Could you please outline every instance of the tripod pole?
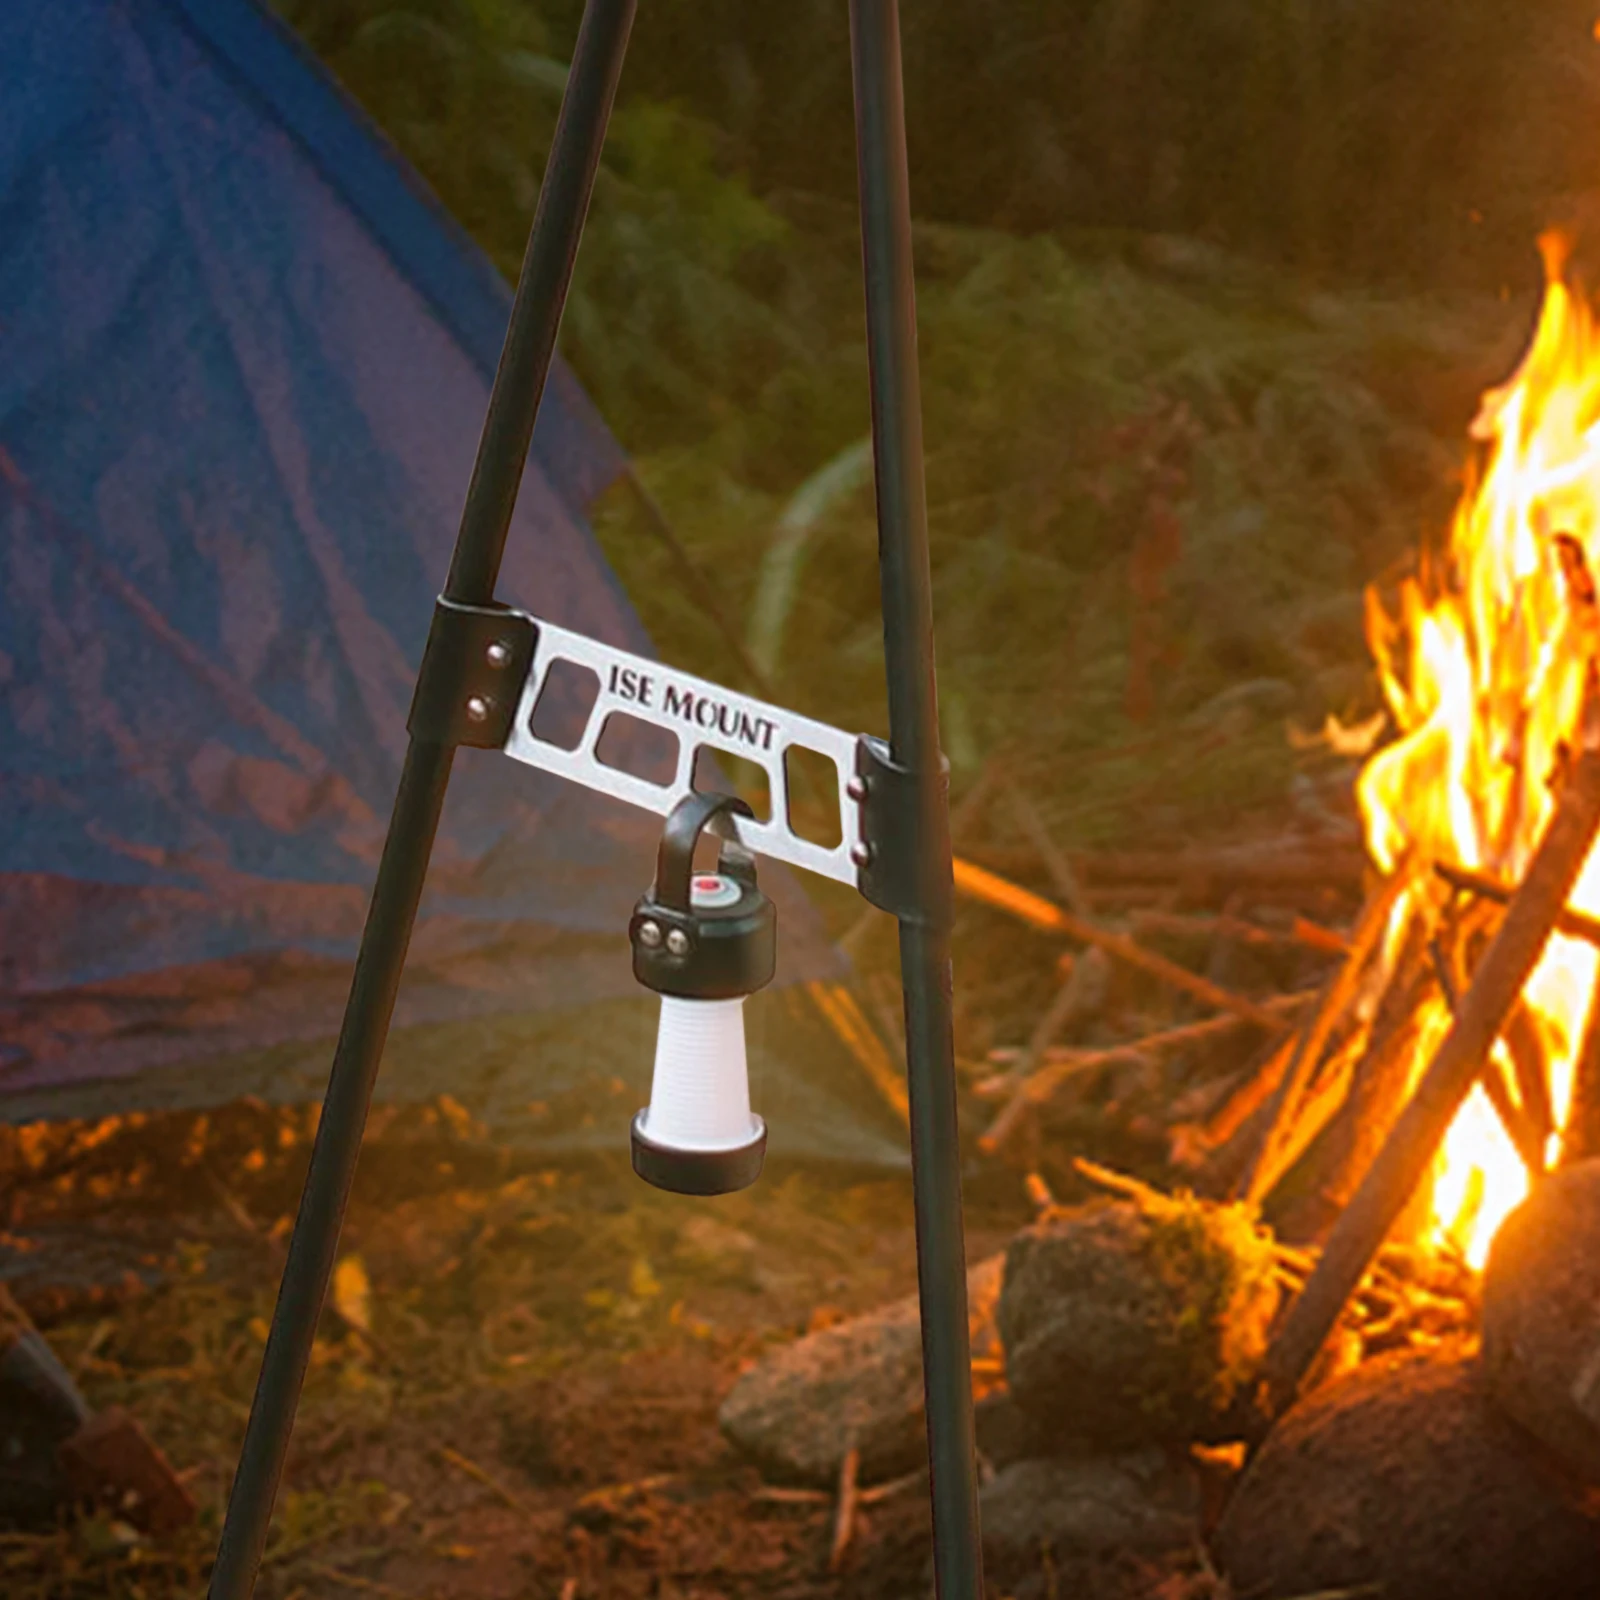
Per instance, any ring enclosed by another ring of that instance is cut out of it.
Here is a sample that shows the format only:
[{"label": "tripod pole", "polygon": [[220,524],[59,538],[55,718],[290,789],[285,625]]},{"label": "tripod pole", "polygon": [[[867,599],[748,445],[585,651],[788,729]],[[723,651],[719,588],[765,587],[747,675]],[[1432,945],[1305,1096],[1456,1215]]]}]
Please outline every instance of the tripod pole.
[{"label": "tripod pole", "polygon": [[[454,746],[414,737],[409,745],[371,902],[265,1353],[208,1591],[209,1600],[247,1600],[254,1590],[300,1394],[335,1257],[365,1124],[452,767]],[[469,606],[492,603],[506,537],[548,372],[637,0],[587,0],[446,585],[446,598]]]},{"label": "tripod pole", "polygon": [[952,975],[949,950],[952,862],[935,687],[932,604],[917,355],[911,227],[897,0],[851,0],[851,28],[891,757],[914,778],[917,815],[917,914],[900,916],[899,931],[906,1028],[914,1191],[937,1592],[940,1600],[981,1600],[982,1580],[972,1409],[968,1311],[952,1031]]}]

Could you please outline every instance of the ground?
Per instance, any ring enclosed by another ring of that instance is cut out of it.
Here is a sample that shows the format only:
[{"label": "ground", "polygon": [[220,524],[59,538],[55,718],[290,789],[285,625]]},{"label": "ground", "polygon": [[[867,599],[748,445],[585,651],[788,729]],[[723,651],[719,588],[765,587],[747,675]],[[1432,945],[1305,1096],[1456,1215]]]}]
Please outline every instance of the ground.
[{"label": "ground", "polygon": [[[496,1148],[448,1105],[395,1113],[367,1149],[347,1226],[333,1310],[325,1315],[259,1591],[263,1600],[370,1594],[432,1600],[663,1596],[773,1597],[923,1595],[928,1542],[925,1482],[915,1481],[864,1513],[843,1572],[829,1576],[830,1506],[761,1498],[761,1479],[719,1438],[715,1408],[740,1369],[768,1343],[912,1290],[915,1280],[909,1184],[822,1172],[770,1172],[749,1192],[712,1201],[666,1196],[643,1186],[621,1162],[550,1166]],[[218,1116],[116,1124],[93,1148],[31,1153],[32,1180],[12,1192],[9,1243],[24,1250],[18,1288],[96,1407],[120,1403],[136,1413],[188,1482],[202,1513],[188,1535],[137,1546],[107,1517],[47,1532],[0,1534],[0,1588],[9,1600],[154,1599],[201,1594],[260,1356],[312,1114],[244,1106]],[[972,1257],[996,1248],[1021,1218],[1015,1201],[977,1197],[968,1226]],[[150,1282],[115,1286],[119,1257]]]}]

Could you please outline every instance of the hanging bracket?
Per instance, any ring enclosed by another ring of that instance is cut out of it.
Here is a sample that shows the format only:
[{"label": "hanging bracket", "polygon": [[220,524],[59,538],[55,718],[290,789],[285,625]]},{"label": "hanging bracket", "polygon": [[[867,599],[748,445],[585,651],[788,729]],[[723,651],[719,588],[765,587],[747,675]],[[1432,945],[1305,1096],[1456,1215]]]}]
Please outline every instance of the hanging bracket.
[{"label": "hanging bracket", "polygon": [[[519,699],[501,748],[514,759],[665,817],[694,790],[696,759],[700,752],[740,758],[759,767],[766,777],[771,809],[767,819],[733,816],[728,820],[742,843],[751,851],[857,887],[859,864],[865,853],[854,783],[857,736],[548,622],[527,619],[535,640]],[[825,844],[796,832],[791,822],[789,755],[796,750],[810,751],[831,763],[840,829],[839,840]],[[575,742],[544,737],[535,731],[540,704],[558,662],[585,669],[596,681],[596,692]],[[606,763],[601,744],[613,719],[645,723],[671,734],[676,744],[669,774],[656,779]]]}]

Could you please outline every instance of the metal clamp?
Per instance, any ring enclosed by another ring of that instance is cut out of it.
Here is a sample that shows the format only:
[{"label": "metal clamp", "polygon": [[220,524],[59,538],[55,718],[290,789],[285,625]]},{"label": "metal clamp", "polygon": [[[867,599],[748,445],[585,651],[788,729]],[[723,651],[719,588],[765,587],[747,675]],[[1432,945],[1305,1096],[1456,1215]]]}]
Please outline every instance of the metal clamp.
[{"label": "metal clamp", "polygon": [[[927,803],[918,774],[893,761],[888,744],[876,737],[862,734],[856,745],[855,775],[850,782],[850,795],[861,807],[861,838],[851,854],[858,870],[857,886],[869,902],[901,919],[947,929],[953,919],[954,884],[947,871],[926,882],[924,862],[949,863],[948,819],[944,796],[948,786],[949,762],[943,755],[934,804]],[[929,833],[937,834],[930,848]]]},{"label": "metal clamp", "polygon": [[408,720],[408,731],[417,739],[441,744],[500,749],[510,735],[521,690],[537,646],[539,627],[532,618],[503,606],[467,606],[441,596],[437,601]]}]

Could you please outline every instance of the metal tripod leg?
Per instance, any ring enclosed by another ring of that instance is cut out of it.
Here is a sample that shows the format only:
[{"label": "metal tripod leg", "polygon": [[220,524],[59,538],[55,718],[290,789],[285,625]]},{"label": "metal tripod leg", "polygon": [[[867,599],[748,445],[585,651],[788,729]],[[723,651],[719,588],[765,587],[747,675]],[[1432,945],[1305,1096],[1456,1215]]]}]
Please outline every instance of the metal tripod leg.
[{"label": "metal tripod leg", "polygon": [[892,756],[918,781],[920,916],[900,918],[925,1388],[934,1526],[936,1587],[940,1600],[979,1600],[982,1594],[963,1222],[953,1049],[949,919],[951,855],[935,691],[932,605],[917,354],[911,230],[897,0],[851,0],[851,26],[890,735]]},{"label": "metal tripod leg", "polygon": [[[253,1592],[302,1387],[334,1260],[372,1094],[451,771],[453,746],[413,739],[405,760],[260,1374],[208,1592],[210,1600],[247,1600]],[[637,0],[588,0],[462,518],[445,593],[450,600],[478,606],[492,601],[508,529],[552,355]]]}]

